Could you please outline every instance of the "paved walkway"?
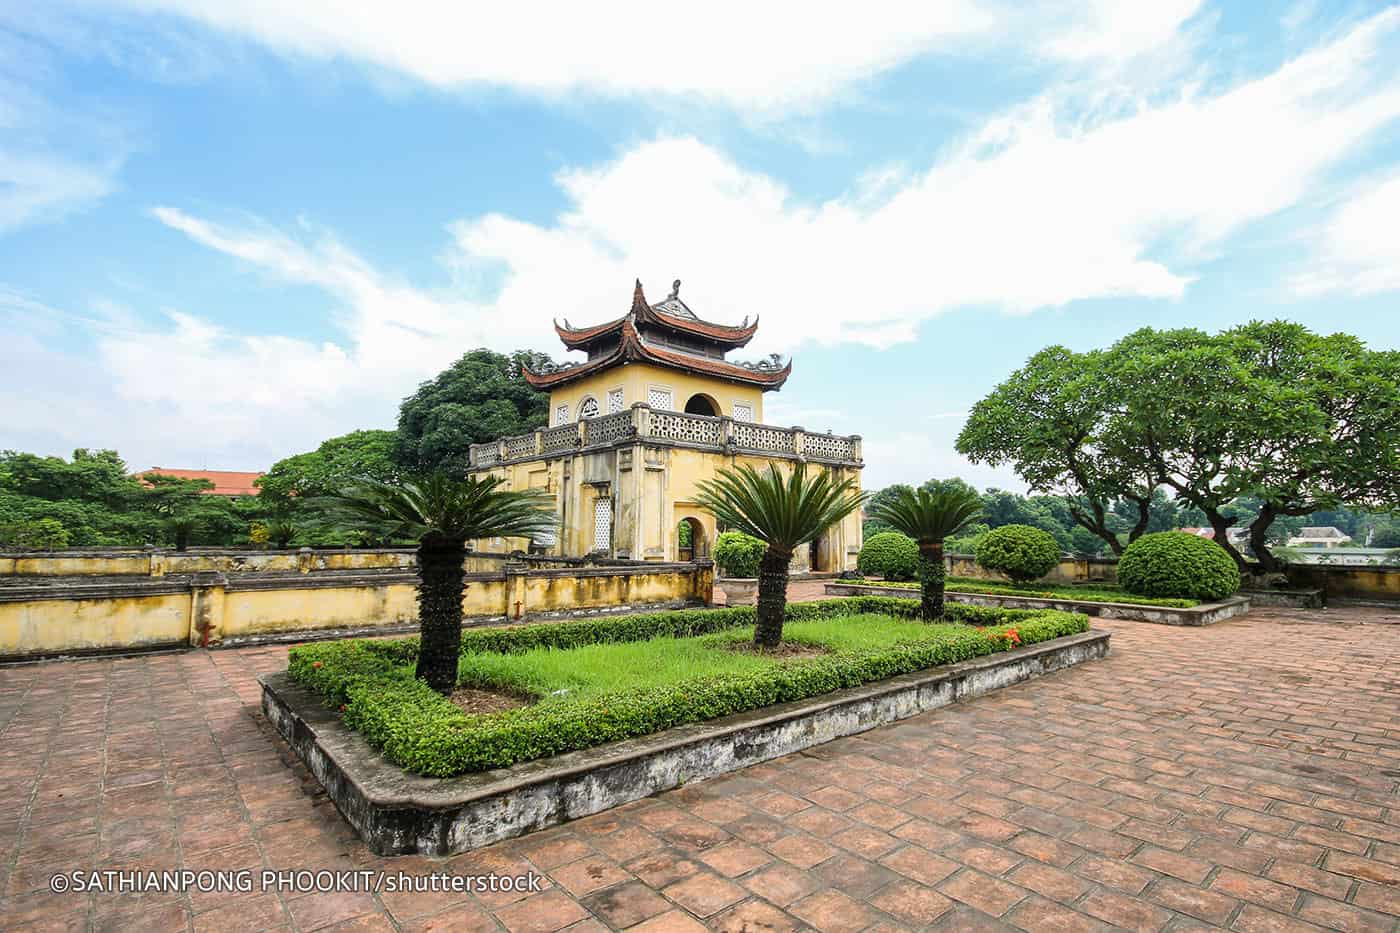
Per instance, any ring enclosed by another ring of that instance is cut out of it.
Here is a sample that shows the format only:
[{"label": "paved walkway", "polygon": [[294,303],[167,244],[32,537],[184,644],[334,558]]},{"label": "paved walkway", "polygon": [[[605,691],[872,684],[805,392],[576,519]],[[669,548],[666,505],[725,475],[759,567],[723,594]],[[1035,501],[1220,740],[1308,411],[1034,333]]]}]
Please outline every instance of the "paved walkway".
[{"label": "paved walkway", "polygon": [[[1400,905],[1400,611],[1353,609],[1316,614],[1265,610],[1203,630],[1103,621],[1115,635],[1110,658],[447,862],[371,857],[260,717],[255,674],[282,666],[286,649],[263,648],[0,668],[0,925],[6,929],[299,930],[699,930],[819,930],[1171,928],[1395,930]],[[100,867],[388,868],[409,871],[542,873],[549,889],[535,895],[329,894],[172,895],[50,894],[53,871]]]}]

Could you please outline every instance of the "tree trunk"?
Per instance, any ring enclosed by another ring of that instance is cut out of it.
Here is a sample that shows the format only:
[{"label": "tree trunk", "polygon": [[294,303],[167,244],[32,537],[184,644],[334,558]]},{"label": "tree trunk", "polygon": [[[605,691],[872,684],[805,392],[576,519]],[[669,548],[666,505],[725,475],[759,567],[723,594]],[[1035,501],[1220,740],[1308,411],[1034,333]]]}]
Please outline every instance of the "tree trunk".
[{"label": "tree trunk", "polygon": [[188,549],[190,537],[190,531],[187,529],[177,529],[174,536],[175,544],[175,550],[178,552],[184,552]]},{"label": "tree trunk", "polygon": [[1250,545],[1256,559],[1265,573],[1281,572],[1284,566],[1270,551],[1267,541],[1267,533],[1277,516],[1272,505],[1265,501],[1258,515],[1249,527]]},{"label": "tree trunk", "polygon": [[1235,521],[1222,515],[1213,508],[1205,508],[1198,505],[1206,516],[1214,532],[1214,540],[1219,545],[1234,559],[1241,573],[1248,573],[1249,569],[1247,560],[1234,546],[1229,540],[1228,529],[1234,525]]},{"label": "tree trunk", "polygon": [[420,647],[416,675],[439,693],[450,694],[456,685],[460,652],[464,579],[465,542],[437,537],[423,539],[417,550],[418,570],[420,581],[418,592],[420,627]]},{"label": "tree trunk", "polygon": [[770,544],[760,561],[758,581],[757,613],[754,642],[759,648],[773,648],[780,645],[785,617],[786,597],[791,552],[781,550]]},{"label": "tree trunk", "polygon": [[1134,542],[1144,534],[1150,525],[1151,515],[1151,499],[1132,496],[1124,496],[1129,500],[1135,502],[1138,508],[1138,519],[1128,536],[1129,543]]},{"label": "tree trunk", "polygon": [[930,542],[921,542],[919,544],[919,577],[921,588],[921,602],[920,611],[922,619],[926,622],[938,621],[943,618],[945,610],[945,584],[944,541]]},{"label": "tree trunk", "polygon": [[1093,511],[1092,517],[1085,514],[1080,510],[1071,505],[1069,509],[1073,520],[1079,525],[1104,540],[1115,555],[1121,555],[1123,548],[1116,535],[1109,530],[1105,520],[1106,514],[1102,503],[1095,501],[1090,503]]}]

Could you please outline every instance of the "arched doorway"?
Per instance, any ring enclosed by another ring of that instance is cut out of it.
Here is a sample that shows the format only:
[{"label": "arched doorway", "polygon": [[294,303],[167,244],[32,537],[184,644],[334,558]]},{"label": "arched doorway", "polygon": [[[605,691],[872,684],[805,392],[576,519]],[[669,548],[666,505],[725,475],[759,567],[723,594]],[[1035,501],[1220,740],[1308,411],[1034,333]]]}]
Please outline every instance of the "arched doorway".
[{"label": "arched doorway", "polygon": [[696,393],[685,403],[684,413],[711,416],[718,416],[720,412],[718,403],[712,397],[702,393]]},{"label": "arched doorway", "polygon": [[706,536],[704,525],[696,518],[688,517],[681,520],[676,527],[676,548],[677,560],[684,562],[709,557],[709,543]]}]

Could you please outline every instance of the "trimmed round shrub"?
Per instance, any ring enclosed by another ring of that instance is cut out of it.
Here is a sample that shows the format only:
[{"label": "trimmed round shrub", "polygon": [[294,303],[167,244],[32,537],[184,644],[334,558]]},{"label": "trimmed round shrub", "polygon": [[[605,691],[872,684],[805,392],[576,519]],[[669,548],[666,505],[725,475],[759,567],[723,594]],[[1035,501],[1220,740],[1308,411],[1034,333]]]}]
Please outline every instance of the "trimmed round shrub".
[{"label": "trimmed round shrub", "polygon": [[1234,593],[1240,587],[1241,577],[1237,565],[1227,552],[1212,540],[1184,532],[1168,531],[1144,535],[1126,547],[1118,563],[1118,584],[1130,592],[1141,596],[1205,599],[1221,599]]},{"label": "trimmed round shrub", "polygon": [[1044,576],[1056,567],[1061,555],[1061,550],[1053,535],[1041,529],[1021,524],[1008,524],[992,529],[977,543],[975,555],[978,564],[985,569],[1000,572],[1016,582],[1031,582]]},{"label": "trimmed round shrub", "polygon": [[737,578],[755,578],[758,574],[760,561],[767,548],[767,544],[759,539],[739,531],[725,531],[717,537],[712,552],[712,556],[723,576]]},{"label": "trimmed round shrub", "polygon": [[892,581],[905,581],[914,579],[918,572],[918,545],[913,539],[901,533],[892,531],[877,533],[864,542],[858,557],[857,568],[861,574],[879,576]]}]

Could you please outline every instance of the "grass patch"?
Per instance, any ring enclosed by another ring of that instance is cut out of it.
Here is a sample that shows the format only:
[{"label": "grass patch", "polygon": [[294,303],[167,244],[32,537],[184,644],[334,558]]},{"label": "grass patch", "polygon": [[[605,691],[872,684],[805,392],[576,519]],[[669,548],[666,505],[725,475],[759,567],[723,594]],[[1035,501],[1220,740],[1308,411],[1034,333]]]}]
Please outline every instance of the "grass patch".
[{"label": "grass patch", "polygon": [[[1189,608],[1201,604],[1198,600],[1186,598],[1163,598],[1139,596],[1117,587],[1097,584],[1067,585],[1021,584],[999,581],[989,581],[965,577],[949,577],[945,587],[946,592],[955,593],[1019,596],[1038,598],[1068,599],[1097,602],[1109,602],[1171,608]],[[869,581],[873,585],[894,587],[919,590],[919,582]]]},{"label": "grass patch", "polygon": [[925,625],[912,620],[918,602],[884,597],[855,597],[791,605],[784,640],[828,651],[816,657],[770,657],[732,650],[752,638],[753,607],[686,611],[574,622],[467,631],[460,668],[460,686],[538,696],[537,703],[522,709],[470,715],[412,677],[418,640],[324,642],[290,649],[290,676],[341,709],[344,721],[403,768],[426,775],[445,776],[487,770],[862,684],[1088,630],[1086,616],[1050,610],[1022,611],[950,605],[949,618],[978,624]]}]

